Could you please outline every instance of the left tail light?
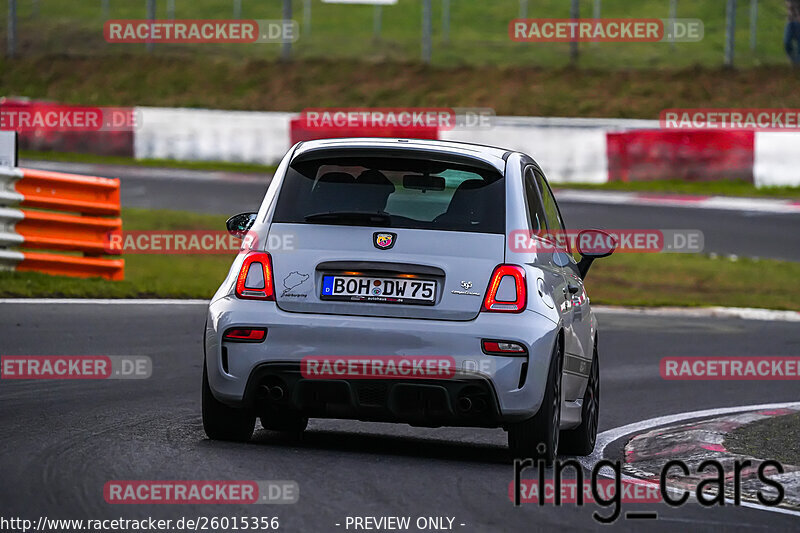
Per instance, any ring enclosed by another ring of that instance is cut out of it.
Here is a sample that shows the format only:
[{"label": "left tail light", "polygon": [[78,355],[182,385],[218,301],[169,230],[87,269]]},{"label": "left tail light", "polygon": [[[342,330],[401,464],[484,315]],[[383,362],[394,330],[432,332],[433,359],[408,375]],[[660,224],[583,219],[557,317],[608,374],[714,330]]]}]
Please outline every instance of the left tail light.
[{"label": "left tail light", "polygon": [[523,311],[526,306],[526,290],[525,271],[521,266],[502,264],[496,267],[492,275],[486,294],[482,310],[486,312],[497,312],[518,313]]},{"label": "left tail light", "polygon": [[247,255],[242,264],[237,280],[235,291],[236,296],[241,299],[248,299],[270,301],[275,301],[271,259],[270,254],[265,252],[252,252]]},{"label": "left tail light", "polygon": [[262,342],[266,337],[266,329],[262,328],[232,328],[227,330],[223,336],[223,340],[235,342]]},{"label": "left tail light", "polygon": [[522,356],[527,355],[527,350],[523,345],[512,341],[492,340],[484,340],[482,342],[482,351],[488,355],[499,355]]}]

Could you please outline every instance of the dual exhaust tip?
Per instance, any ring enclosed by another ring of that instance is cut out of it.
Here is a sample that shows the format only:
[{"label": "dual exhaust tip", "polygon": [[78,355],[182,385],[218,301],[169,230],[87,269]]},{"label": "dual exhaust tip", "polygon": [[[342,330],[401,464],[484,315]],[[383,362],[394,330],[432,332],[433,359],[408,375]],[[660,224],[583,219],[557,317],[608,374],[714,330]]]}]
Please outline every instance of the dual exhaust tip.
[{"label": "dual exhaust tip", "polygon": [[284,388],[280,385],[266,386],[268,385],[261,385],[259,388],[259,392],[265,397],[275,401],[281,400],[285,395]]},{"label": "dual exhaust tip", "polygon": [[463,413],[481,413],[486,409],[487,403],[485,399],[480,397],[471,398],[467,395],[459,397],[457,403],[458,409]]}]

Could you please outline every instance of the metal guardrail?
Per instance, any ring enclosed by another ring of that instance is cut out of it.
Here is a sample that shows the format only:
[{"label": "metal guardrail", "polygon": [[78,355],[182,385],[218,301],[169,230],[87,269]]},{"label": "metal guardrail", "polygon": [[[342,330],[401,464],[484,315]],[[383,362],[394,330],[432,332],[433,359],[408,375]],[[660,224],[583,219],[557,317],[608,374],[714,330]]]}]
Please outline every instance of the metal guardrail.
[{"label": "metal guardrail", "polygon": [[[54,275],[81,277],[100,277],[112,280],[122,280],[124,276],[124,260],[101,257],[108,254],[106,243],[108,233],[121,231],[119,180],[29,169],[0,167],[0,270],[36,271]],[[67,255],[30,251],[31,249],[76,252],[83,255]],[[19,209],[25,207],[34,209]]]}]

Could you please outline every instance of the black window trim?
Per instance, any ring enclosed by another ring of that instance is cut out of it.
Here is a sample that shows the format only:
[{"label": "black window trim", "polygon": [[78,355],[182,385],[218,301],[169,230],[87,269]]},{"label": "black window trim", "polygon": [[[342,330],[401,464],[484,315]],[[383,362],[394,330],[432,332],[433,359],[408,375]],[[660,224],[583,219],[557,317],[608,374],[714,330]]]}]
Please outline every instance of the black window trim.
[{"label": "black window trim", "polygon": [[[535,230],[531,227],[532,213],[532,207],[528,199],[527,188],[526,183],[527,179],[526,175],[529,170],[533,171],[534,165],[527,163],[523,162],[522,171],[521,175],[522,179],[523,191],[525,192],[524,197],[525,204],[526,206],[527,216],[530,232]],[[543,206],[540,194],[539,195],[538,187],[535,187],[536,192],[536,196],[541,206]],[[544,221],[546,227],[546,217]]]},{"label": "black window trim", "polygon": [[[562,231],[567,232],[567,228],[562,215],[555,195],[543,171],[539,168],[535,166],[534,172],[538,171],[553,200],[559,219],[560,223],[562,227]],[[573,253],[570,247],[568,247],[565,253],[570,258],[569,264],[566,266],[569,268],[580,278],[575,260],[571,253]],[[558,243],[550,240],[553,244],[558,245]]]},{"label": "black window trim", "polygon": [[[555,205],[557,212],[563,231],[567,229],[557,201],[555,196],[544,173],[538,165],[534,162],[523,160],[522,174],[523,186],[525,190],[526,175],[529,169],[534,173],[534,181],[537,171],[541,177],[543,182],[548,189]],[[544,206],[542,194],[536,181],[534,183],[538,200],[543,210],[545,218],[545,223],[548,229],[550,229],[547,215]],[[540,238],[558,247],[558,243],[549,237],[549,233],[545,231],[544,236],[540,235]],[[525,194],[525,201],[528,212],[528,219],[530,225],[530,206],[528,201],[527,194]],[[569,250],[566,251],[567,255],[570,255]]]},{"label": "black window trim", "polygon": [[567,227],[564,221],[563,215],[562,215],[555,195],[544,173],[538,167],[534,167],[534,172],[538,171],[553,200],[559,219],[559,221],[562,227],[562,230],[566,231]]},{"label": "black window trim", "polygon": [[[538,186],[535,180],[535,174],[537,171],[543,175],[537,165],[530,163],[525,163],[523,169],[522,175],[523,183],[523,188],[525,188],[526,175],[529,170],[533,172],[534,176],[534,187],[536,192],[536,196],[542,208],[546,230],[549,230],[549,226],[542,196]],[[543,235],[540,234],[539,237],[548,242],[557,245],[557,243],[548,237],[549,233],[545,231]],[[525,201],[528,212],[528,219],[530,225],[531,215],[531,206],[529,205],[527,193],[525,196]],[[557,203],[556,206],[558,208]]]}]

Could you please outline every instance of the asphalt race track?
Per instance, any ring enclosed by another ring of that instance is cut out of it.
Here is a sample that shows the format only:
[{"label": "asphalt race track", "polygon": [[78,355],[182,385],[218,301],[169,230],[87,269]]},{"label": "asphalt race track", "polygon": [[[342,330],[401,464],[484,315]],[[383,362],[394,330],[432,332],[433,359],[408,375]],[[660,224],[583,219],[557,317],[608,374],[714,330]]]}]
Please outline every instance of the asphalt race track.
[{"label": "asphalt race track", "polygon": [[703,232],[705,241],[703,253],[712,253],[793,261],[800,261],[800,234],[797,230],[800,225],[800,214],[775,214],[759,212],[746,212],[675,207],[624,205],[606,205],[561,201],[559,205],[567,225],[572,228],[625,229],[698,229]]},{"label": "asphalt race track", "polygon": [[[178,518],[182,516],[279,516],[282,531],[343,531],[346,515],[455,516],[455,530],[464,532],[561,530],[572,531],[600,529],[591,517],[592,507],[511,505],[507,488],[513,476],[502,430],[432,429],[341,421],[312,421],[302,441],[259,430],[250,444],[216,443],[205,439],[200,418],[201,334],[206,311],[204,305],[46,304],[0,303],[0,353],[19,355],[148,355],[153,361],[153,377],[143,380],[0,381],[0,473],[0,500],[4,516],[64,518]],[[659,376],[659,359],[665,356],[736,355],[796,355],[800,344],[798,323],[643,316],[632,314],[599,314],[602,395],[600,431],[656,416],[709,408],[797,400],[797,384],[791,381],[663,381]],[[127,479],[296,480],[300,488],[300,501],[292,505],[194,505],[109,505],[102,496],[106,481]],[[797,531],[798,517],[752,509],[731,507],[704,509],[693,503],[674,510],[658,504],[640,504],[622,509],[658,511],[659,520],[617,521],[619,529],[634,531]],[[611,457],[619,453],[622,441],[609,446]]]},{"label": "asphalt race track", "polygon": [[[699,209],[695,208],[624,205],[608,205],[561,201],[560,206],[568,228],[633,229],[698,229],[704,232],[706,253],[800,261],[800,232],[796,231],[800,215]],[[226,215],[258,210],[270,178],[257,175],[172,169],[168,170],[136,167],[28,161],[20,165],[51,170],[62,169],[69,172],[121,178],[122,206],[158,209],[174,209]]]},{"label": "asphalt race track", "polygon": [[[0,302],[0,355],[148,355],[153,361],[153,377],[143,380],[0,380],[0,442],[2,446],[0,498],[4,516],[63,518],[171,518],[207,516],[278,516],[283,531],[343,531],[346,516],[453,516],[456,531],[594,530],[602,527],[590,517],[595,509],[607,516],[612,510],[566,504],[558,508],[527,503],[515,509],[507,494],[513,475],[503,430],[435,429],[331,420],[312,420],[302,440],[258,429],[250,444],[215,443],[205,438],[200,417],[201,335],[206,309],[202,304],[163,304],[153,305],[78,303],[45,304]],[[664,381],[659,374],[659,360],[667,356],[795,356],[800,348],[800,330],[795,323],[724,318],[670,317],[599,313],[602,382],[600,432],[658,416],[706,409],[798,400],[796,381]],[[750,212],[561,202],[562,211],[569,227],[702,229],[707,252],[800,261],[800,235],[796,231],[798,216]],[[27,162],[29,166],[121,178],[123,206],[183,210],[225,215],[258,209],[269,179],[254,175],[127,167]],[[300,501],[292,505],[110,505],[103,499],[103,485],[109,480],[295,480],[300,486]],[[732,505],[707,510],[692,502],[675,510],[660,504],[625,505],[623,511],[658,511],[658,521],[617,520],[621,530],[690,531],[797,531],[799,517]],[[619,458],[625,438],[606,447],[606,457]],[[524,477],[537,477],[533,468]]]}]

